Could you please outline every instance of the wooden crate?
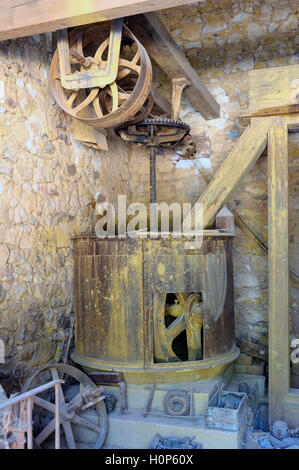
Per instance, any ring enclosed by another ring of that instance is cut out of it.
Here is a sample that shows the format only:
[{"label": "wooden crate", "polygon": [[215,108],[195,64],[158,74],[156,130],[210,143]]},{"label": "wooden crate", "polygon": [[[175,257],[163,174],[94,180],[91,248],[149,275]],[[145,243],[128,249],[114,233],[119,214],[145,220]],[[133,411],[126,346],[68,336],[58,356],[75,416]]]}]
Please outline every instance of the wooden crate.
[{"label": "wooden crate", "polygon": [[237,409],[223,408],[219,408],[218,406],[219,391],[217,391],[210,400],[207,413],[207,428],[215,428],[236,431],[240,428],[246,418],[248,410],[248,399],[247,394],[243,393],[236,392],[224,391],[221,394],[222,397],[230,395],[240,398],[240,402]]}]

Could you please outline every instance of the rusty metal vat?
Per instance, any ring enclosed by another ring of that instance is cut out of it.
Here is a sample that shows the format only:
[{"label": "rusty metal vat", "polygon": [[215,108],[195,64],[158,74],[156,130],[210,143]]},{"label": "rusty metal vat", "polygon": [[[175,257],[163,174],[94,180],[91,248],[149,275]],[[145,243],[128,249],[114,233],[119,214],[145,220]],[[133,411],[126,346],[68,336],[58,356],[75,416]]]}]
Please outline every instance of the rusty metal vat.
[{"label": "rusty metal vat", "polygon": [[75,351],[72,356],[73,360],[87,369],[118,371],[123,373],[126,381],[133,384],[166,383],[177,383],[209,379],[219,377],[240,352],[235,346],[234,323],[232,249],[233,235],[214,230],[206,230],[200,249],[186,249],[184,238],[150,239],[104,239],[90,236],[74,237],[75,267]]}]

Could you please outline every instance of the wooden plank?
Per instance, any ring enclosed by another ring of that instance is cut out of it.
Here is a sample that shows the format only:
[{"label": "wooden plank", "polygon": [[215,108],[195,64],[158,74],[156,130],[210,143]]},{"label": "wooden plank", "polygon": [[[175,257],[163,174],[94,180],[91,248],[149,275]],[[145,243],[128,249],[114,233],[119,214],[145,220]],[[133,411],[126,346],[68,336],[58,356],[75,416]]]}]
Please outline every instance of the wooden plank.
[{"label": "wooden plank", "polygon": [[[266,147],[267,143],[267,134],[271,126],[273,118],[264,118],[262,119],[254,119],[251,126],[246,129],[211,181],[206,189],[197,201],[197,203],[203,203],[203,226],[204,228],[212,224],[215,217],[223,205],[228,202],[234,192],[242,180],[248,173],[254,165]],[[194,219],[194,208],[183,222],[188,224],[191,217]]]},{"label": "wooden plank", "polygon": [[220,116],[220,106],[202,82],[183,52],[179,47],[157,14],[152,12],[144,15],[137,15],[129,19],[129,26],[151,56],[171,79],[185,77],[192,84],[184,90],[183,94],[202,115],[206,119],[212,119]]},{"label": "wooden plank", "polygon": [[283,118],[277,118],[269,132],[268,153],[268,224],[269,256],[268,260],[269,268],[269,311],[268,315],[269,329],[269,423],[271,424],[276,420],[284,420],[284,399],[290,388],[290,359],[289,328],[289,301],[288,246],[288,133],[287,126]]},{"label": "wooden plank", "polygon": [[234,373],[237,374],[259,375],[263,376],[264,374],[264,363],[260,364],[252,364],[248,365],[244,364],[240,364],[234,363]]},{"label": "wooden plank", "polygon": [[104,0],[90,0],[86,1],[78,0],[33,0],[29,1],[13,0],[1,1],[0,18],[0,40],[5,40],[34,34],[38,34],[65,28],[118,18],[181,5],[194,3],[194,0],[109,0],[108,2]]},{"label": "wooden plank", "polygon": [[299,65],[289,66],[275,67],[267,69],[253,70],[248,73],[249,83],[249,113],[255,113],[261,109],[285,106],[299,102],[295,100],[296,88],[298,91],[299,81]]},{"label": "wooden plank", "polygon": [[248,355],[267,361],[268,359],[268,351],[266,346],[254,343],[250,341],[244,340],[242,340],[239,345],[240,351],[245,353]]},{"label": "wooden plank", "polygon": [[75,139],[84,143],[88,146],[94,148],[107,151],[108,149],[108,145],[106,135],[106,129],[95,129],[94,127],[90,126],[83,122],[75,118],[72,118],[73,130]]},{"label": "wooden plank", "polygon": [[246,119],[252,117],[275,116],[282,115],[297,113],[299,112],[299,104],[288,104],[290,105],[277,106],[266,108],[261,109],[254,111],[252,110],[251,112],[248,110],[240,114],[239,117],[241,119]]}]

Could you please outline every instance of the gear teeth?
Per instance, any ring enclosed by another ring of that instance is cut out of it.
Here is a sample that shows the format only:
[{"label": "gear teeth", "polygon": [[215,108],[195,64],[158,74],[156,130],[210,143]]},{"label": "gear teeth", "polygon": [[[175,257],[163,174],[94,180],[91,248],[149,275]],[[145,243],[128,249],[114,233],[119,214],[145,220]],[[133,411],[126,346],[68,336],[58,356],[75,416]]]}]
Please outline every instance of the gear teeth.
[{"label": "gear teeth", "polygon": [[[139,122],[134,124],[136,127],[150,125],[158,125],[172,127],[182,128],[184,129],[189,133],[191,128],[188,124],[183,121],[166,118],[159,117],[157,118],[147,118]],[[125,129],[129,126],[125,124],[124,124],[119,127],[115,130],[117,134],[119,130]]]}]

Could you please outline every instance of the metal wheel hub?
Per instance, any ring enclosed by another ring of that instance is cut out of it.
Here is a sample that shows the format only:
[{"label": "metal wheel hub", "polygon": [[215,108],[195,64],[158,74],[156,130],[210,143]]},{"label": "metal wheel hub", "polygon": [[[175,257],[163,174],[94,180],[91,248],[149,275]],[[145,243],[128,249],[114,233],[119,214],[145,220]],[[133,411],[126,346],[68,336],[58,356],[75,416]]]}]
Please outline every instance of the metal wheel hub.
[{"label": "metal wheel hub", "polygon": [[189,414],[190,410],[190,394],[183,390],[170,390],[165,396],[163,402],[163,406],[167,414],[179,416],[184,416]]},{"label": "metal wheel hub", "polygon": [[64,419],[68,421],[72,420],[76,414],[74,410],[71,410],[71,408],[69,405],[65,404],[63,404],[60,408],[60,412],[63,418]]}]

